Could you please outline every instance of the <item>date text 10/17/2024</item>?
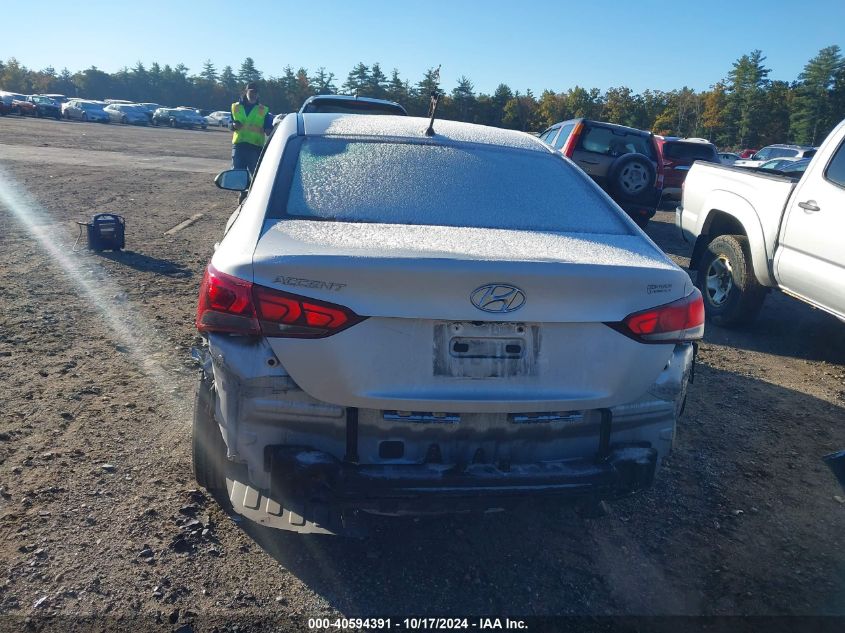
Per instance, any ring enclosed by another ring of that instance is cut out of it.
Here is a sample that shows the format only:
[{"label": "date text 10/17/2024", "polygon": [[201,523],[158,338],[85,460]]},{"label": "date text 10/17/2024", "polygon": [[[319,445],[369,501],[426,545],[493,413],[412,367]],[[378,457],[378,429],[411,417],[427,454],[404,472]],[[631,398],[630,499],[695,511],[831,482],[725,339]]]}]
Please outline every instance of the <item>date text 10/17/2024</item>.
[{"label": "date text 10/17/2024", "polygon": [[402,629],[411,630],[527,630],[528,626],[524,620],[505,618],[404,618],[400,619],[386,618],[308,618],[308,629],[333,629],[344,630],[351,629],[398,630]]}]

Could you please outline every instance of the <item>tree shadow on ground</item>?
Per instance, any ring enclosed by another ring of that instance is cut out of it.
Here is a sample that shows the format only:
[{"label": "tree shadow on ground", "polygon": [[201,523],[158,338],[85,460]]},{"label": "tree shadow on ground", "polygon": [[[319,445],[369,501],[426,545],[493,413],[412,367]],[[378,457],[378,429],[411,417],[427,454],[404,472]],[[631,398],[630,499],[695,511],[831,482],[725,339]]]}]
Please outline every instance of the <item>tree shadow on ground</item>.
[{"label": "tree shadow on ground", "polygon": [[132,251],[109,251],[107,252],[98,252],[97,255],[104,258],[140,271],[149,272],[175,278],[188,278],[193,276],[193,272],[188,268],[182,264],[170,260],[158,258]]},{"label": "tree shadow on ground", "polygon": [[701,365],[680,424],[676,448],[651,491],[610,504],[610,516],[586,520],[555,499],[533,502],[508,513],[427,518],[371,518],[371,534],[364,540],[290,534],[239,521],[240,528],[278,562],[341,613],[360,617],[381,614],[585,615],[610,614],[761,614],[845,612],[844,555],[845,514],[832,497],[841,491],[820,460],[824,454],[845,447],[845,408],[812,396],[739,374]]}]

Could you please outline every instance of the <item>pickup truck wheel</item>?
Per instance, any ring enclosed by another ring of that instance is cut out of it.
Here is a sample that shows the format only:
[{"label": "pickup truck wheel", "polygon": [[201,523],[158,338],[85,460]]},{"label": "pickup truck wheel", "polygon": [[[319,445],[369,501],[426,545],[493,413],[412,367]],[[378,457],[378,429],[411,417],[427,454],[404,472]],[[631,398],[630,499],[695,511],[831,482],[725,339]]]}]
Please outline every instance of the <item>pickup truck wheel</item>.
[{"label": "pickup truck wheel", "polygon": [[215,497],[226,497],[225,467],[227,462],[226,453],[226,446],[214,416],[216,397],[213,387],[213,381],[208,377],[202,375],[197,386],[192,427],[192,463],[195,479]]},{"label": "pickup truck wheel", "polygon": [[736,326],[748,323],[755,319],[765,298],[766,289],[758,283],[754,273],[747,237],[740,235],[722,235],[711,241],[701,259],[696,283],[703,296],[706,314],[716,324],[727,327]]}]

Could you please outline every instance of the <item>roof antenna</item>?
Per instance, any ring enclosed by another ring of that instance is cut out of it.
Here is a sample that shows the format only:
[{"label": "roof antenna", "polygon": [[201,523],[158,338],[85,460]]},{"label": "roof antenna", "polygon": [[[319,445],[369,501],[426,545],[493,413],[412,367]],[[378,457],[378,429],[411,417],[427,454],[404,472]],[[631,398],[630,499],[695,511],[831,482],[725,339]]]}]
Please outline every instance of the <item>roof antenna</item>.
[{"label": "roof antenna", "polygon": [[439,89],[440,75],[441,64],[437,68],[432,74],[432,79],[434,80],[435,84],[430,96],[430,100],[428,116],[430,117],[430,122],[425,134],[427,136],[433,136],[435,132],[433,125],[439,100],[442,93]]}]

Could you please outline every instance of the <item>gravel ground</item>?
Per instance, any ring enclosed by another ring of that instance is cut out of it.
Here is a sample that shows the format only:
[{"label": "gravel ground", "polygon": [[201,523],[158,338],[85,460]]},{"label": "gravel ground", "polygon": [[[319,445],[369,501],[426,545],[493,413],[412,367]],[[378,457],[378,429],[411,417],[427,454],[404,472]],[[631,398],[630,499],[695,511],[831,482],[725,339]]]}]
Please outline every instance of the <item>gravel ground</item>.
[{"label": "gravel ground", "polygon": [[[709,325],[673,455],[650,492],[611,504],[607,517],[586,520],[565,506],[526,503],[520,511],[476,517],[372,520],[372,535],[364,541],[292,535],[263,529],[225,513],[192,481],[189,430],[196,371],[190,360],[196,294],[204,265],[237,198],[212,186],[213,166],[228,160],[227,134],[4,118],[0,119],[0,149],[0,390],[0,611],[7,624],[29,616],[34,628],[50,622],[82,627],[80,617],[96,616],[104,631],[139,616],[164,627],[217,618],[249,629],[291,627],[289,616],[641,614],[845,615],[845,499],[819,458],[845,445],[845,329],[836,319],[781,295],[771,295],[755,328],[734,332]],[[126,216],[128,249],[121,254],[74,252],[76,223],[101,210]],[[671,214],[661,212],[647,232],[678,263],[685,263]],[[163,233],[197,212],[204,217],[171,237]],[[132,160],[166,155],[167,170]],[[75,152],[80,161],[56,160],[56,147]]]}]

